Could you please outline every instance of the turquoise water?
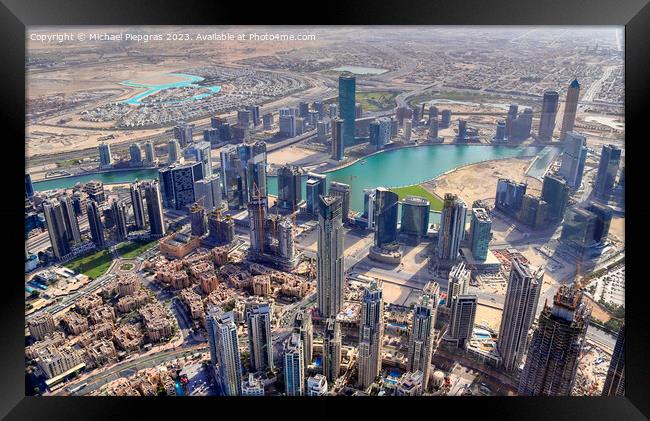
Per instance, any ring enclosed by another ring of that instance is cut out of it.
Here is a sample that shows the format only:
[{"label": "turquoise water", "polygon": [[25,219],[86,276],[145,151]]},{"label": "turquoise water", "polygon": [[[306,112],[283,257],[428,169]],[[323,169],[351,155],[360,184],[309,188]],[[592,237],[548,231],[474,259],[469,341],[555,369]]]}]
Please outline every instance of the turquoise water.
[{"label": "turquoise water", "polygon": [[100,181],[107,184],[114,183],[128,183],[136,180],[158,179],[158,169],[133,169],[135,170],[114,171],[104,172],[84,175],[80,176],[66,177],[56,179],[33,182],[34,191],[43,191],[64,188],[71,188],[78,183],[85,183],[94,180]]},{"label": "turquoise water", "polygon": [[[204,80],[204,78],[198,76],[185,74],[173,73],[171,75],[184,78],[186,80],[172,83],[155,85],[153,84],[143,84],[130,81],[121,82],[122,85],[139,88],[148,88],[145,92],[138,94],[122,102],[132,105],[139,105],[145,97],[166,89],[184,87],[193,85]],[[206,93],[202,94],[196,95],[189,99],[174,101],[166,101],[162,103],[174,103],[183,102],[196,99],[201,99],[211,95],[211,93]],[[211,86],[205,88],[209,89],[212,93],[216,93],[221,90],[221,86]]]},{"label": "turquoise water", "polygon": [[[347,167],[326,173],[328,182],[335,181],[351,185],[351,209],[358,211],[363,211],[363,190],[382,186],[390,188],[418,184],[436,177],[455,168],[483,161],[515,157],[534,156],[540,151],[541,147],[520,146],[516,147],[504,146],[456,145],[427,145],[390,150],[367,157]],[[270,194],[277,194],[277,183],[274,177],[269,177],[268,188]],[[306,197],[305,191],[303,182],[303,197]]]},{"label": "turquoise water", "polygon": [[[365,158],[347,167],[326,173],[328,182],[337,181],[351,185],[351,209],[358,211],[363,211],[363,190],[382,186],[389,187],[396,187],[417,184],[434,178],[446,172],[458,167],[483,161],[515,157],[534,156],[540,151],[540,147],[524,147],[464,145],[426,145],[385,151]],[[72,187],[79,182],[84,183],[94,179],[106,183],[127,183],[135,180],[158,179],[157,169],[138,169],[107,172],[35,182],[33,187],[37,191]],[[277,195],[277,177],[268,176],[268,194]],[[303,197],[306,197],[305,184],[306,177],[303,177]]]}]

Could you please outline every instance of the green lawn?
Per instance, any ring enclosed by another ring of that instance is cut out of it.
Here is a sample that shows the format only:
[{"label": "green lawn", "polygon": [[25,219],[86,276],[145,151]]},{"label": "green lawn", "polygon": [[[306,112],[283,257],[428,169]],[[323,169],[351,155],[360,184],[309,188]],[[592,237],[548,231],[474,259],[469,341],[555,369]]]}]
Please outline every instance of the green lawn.
[{"label": "green lawn", "polygon": [[[393,109],[396,105],[395,98],[400,92],[394,91],[371,91],[369,92],[356,92],[355,98],[356,102],[360,103],[364,112],[370,112],[385,111]],[[326,104],[336,102],[338,101],[338,96],[325,101]]]},{"label": "green lawn", "polygon": [[141,254],[148,250],[157,245],[157,239],[149,242],[144,243],[136,242],[128,242],[121,244],[117,247],[117,251],[122,258],[128,259],[132,259],[137,257]]},{"label": "green lawn", "polygon": [[434,211],[441,211],[443,207],[443,200],[437,196],[429,192],[425,189],[419,185],[413,185],[411,186],[402,187],[396,188],[391,188],[390,190],[398,194],[400,200],[402,200],[408,196],[419,196],[424,198],[430,201],[430,209]]},{"label": "green lawn", "polygon": [[65,267],[88,276],[93,279],[95,279],[105,274],[111,264],[112,260],[111,253],[107,250],[101,250],[90,255],[79,257],[72,260],[65,265]]}]

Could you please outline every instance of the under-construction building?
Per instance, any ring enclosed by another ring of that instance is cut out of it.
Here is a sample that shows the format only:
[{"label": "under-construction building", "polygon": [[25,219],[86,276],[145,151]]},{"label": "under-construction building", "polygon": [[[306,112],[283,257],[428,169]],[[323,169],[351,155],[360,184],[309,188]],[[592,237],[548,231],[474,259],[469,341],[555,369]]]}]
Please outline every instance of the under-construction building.
[{"label": "under-construction building", "polygon": [[562,285],[556,293],[552,307],[546,305],[539,317],[538,325],[533,334],[530,343],[518,390],[519,395],[530,396],[569,396],[574,385],[580,354],[590,320],[591,310],[582,300],[583,293],[575,285]]}]

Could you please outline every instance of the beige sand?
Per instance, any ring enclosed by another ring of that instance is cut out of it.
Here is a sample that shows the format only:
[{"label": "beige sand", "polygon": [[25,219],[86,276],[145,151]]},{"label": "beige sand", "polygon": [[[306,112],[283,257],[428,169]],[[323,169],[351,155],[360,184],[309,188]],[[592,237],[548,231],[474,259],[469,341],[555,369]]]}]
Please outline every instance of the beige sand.
[{"label": "beige sand", "polygon": [[318,152],[311,150],[292,145],[273,152],[267,155],[267,163],[274,165],[279,165],[290,164],[299,160],[309,157],[318,153]]},{"label": "beige sand", "polygon": [[498,178],[508,178],[529,183],[527,193],[536,194],[541,191],[541,182],[531,177],[526,176],[525,172],[533,158],[511,158],[474,164],[459,169],[453,172],[439,177],[434,181],[422,184],[427,190],[441,197],[446,193],[455,193],[469,206],[476,200],[483,199],[494,199]]}]

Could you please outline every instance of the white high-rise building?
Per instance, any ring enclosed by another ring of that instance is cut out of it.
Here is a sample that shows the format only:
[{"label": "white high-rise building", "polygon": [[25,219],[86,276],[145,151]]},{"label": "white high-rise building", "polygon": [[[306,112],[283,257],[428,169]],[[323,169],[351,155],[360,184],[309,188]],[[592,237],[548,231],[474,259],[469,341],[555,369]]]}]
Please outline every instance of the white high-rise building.
[{"label": "white high-rise building", "polygon": [[382,363],[381,348],[382,344],[384,323],[383,322],[383,306],[382,283],[381,281],[373,279],[365,289],[364,287],[359,334],[358,359],[358,378],[360,386],[365,389],[373,383],[380,372]]},{"label": "white high-rise building", "polygon": [[441,213],[440,226],[438,236],[437,253],[439,260],[450,262],[454,262],[458,259],[459,253],[460,243],[464,238],[465,234],[466,214],[467,208],[463,201],[455,195],[447,193],[444,198],[444,205]]},{"label": "white high-rise building", "polygon": [[203,206],[207,212],[211,212],[217,209],[221,209],[223,205],[222,199],[221,178],[220,174],[215,172],[208,176],[194,182],[194,187],[195,201]]},{"label": "white high-rise building", "polygon": [[447,308],[451,308],[453,303],[453,299],[461,295],[467,294],[468,285],[471,273],[465,266],[465,262],[461,262],[452,267],[449,273],[446,306]]},{"label": "white high-rise building", "polygon": [[502,359],[503,366],[507,370],[515,370],[522,361],[524,353],[527,348],[528,332],[533,322],[538,304],[544,273],[542,268],[532,268],[515,257],[511,262],[511,267],[501,322],[497,347]]},{"label": "white high-rise building", "polygon": [[285,393],[289,396],[300,396],[304,395],[305,383],[304,378],[305,368],[303,352],[303,343],[300,334],[293,332],[287,340],[284,347],[284,373]]},{"label": "white high-rise building", "polygon": [[335,383],[339,376],[340,370],[342,348],[340,323],[332,316],[326,320],[323,344],[323,355],[322,359],[323,373],[329,382]]},{"label": "white high-rise building", "polygon": [[407,367],[409,371],[414,372],[419,370],[423,373],[423,377],[421,387],[427,389],[432,357],[435,334],[434,328],[436,320],[439,292],[439,285],[434,282],[429,282],[425,287],[421,296],[413,311],[413,319],[411,328],[409,334],[409,344],[407,358]]},{"label": "white high-rise building", "polygon": [[273,369],[274,365],[273,356],[273,348],[271,332],[272,308],[271,304],[260,297],[252,297],[245,303],[245,308],[248,330],[249,347],[251,368],[254,371],[260,371],[268,369]]},{"label": "white high-rise building", "polygon": [[242,396],[264,396],[264,386],[260,378],[255,377],[254,373],[249,373],[248,379],[242,382]]},{"label": "white high-rise building", "polygon": [[325,376],[321,374],[317,374],[313,376],[310,376],[307,381],[307,396],[321,396],[327,394],[328,384],[327,380]]},{"label": "white high-rise building", "polygon": [[208,309],[207,318],[208,336],[211,354],[211,361],[216,365],[217,379],[220,385],[222,392],[227,396],[238,396],[242,394],[242,374],[237,331],[233,313],[229,311],[225,313],[215,306],[210,306]]}]

